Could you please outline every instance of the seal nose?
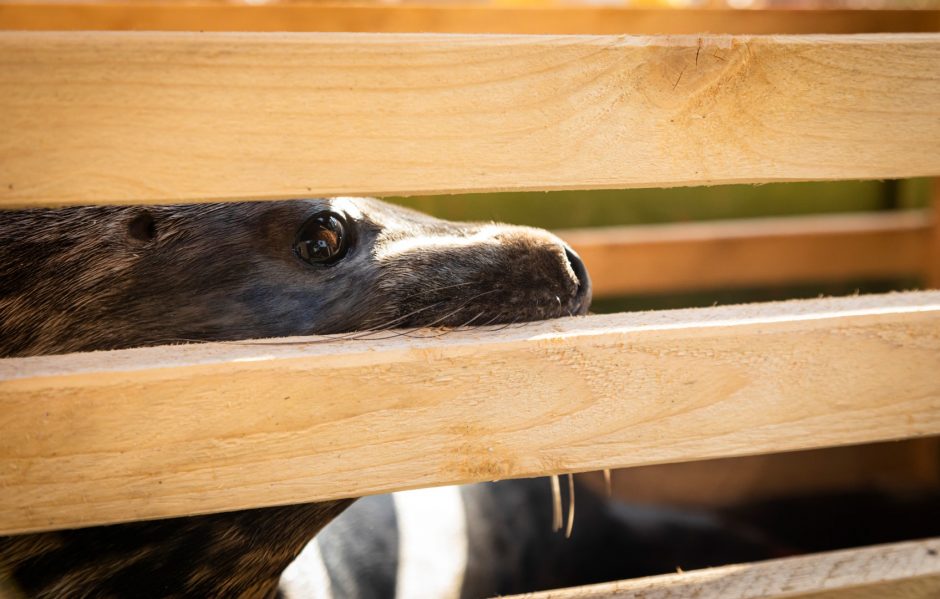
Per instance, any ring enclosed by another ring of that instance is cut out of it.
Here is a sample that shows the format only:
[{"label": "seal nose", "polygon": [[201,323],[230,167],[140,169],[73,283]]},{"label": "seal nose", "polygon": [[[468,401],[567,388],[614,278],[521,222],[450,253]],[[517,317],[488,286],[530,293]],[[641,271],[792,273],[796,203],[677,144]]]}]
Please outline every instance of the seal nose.
[{"label": "seal nose", "polygon": [[564,243],[565,255],[577,281],[577,289],[573,300],[576,314],[586,314],[590,306],[591,300],[591,282],[585,266],[583,262],[576,252],[568,245]]}]

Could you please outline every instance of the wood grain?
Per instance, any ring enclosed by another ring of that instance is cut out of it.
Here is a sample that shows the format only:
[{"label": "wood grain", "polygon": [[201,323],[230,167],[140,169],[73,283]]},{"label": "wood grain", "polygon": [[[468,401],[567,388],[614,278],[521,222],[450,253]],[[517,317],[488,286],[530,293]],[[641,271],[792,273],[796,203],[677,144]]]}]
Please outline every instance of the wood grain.
[{"label": "wood grain", "polygon": [[749,286],[778,285],[889,278],[923,278],[935,272],[930,256],[934,224],[926,212],[906,212],[794,217],[570,230],[556,232],[579,253],[591,274],[594,293],[596,297],[643,293],[655,293]]},{"label": "wood grain", "polygon": [[802,180],[905,177],[940,173],[940,34],[880,34],[849,36],[717,36],[613,37],[473,36],[382,34],[270,34],[78,32],[2,32],[0,44],[0,206],[267,199],[322,195],[615,188]]},{"label": "wood grain", "polygon": [[22,30],[111,30],[353,32],[549,34],[698,34],[703,32],[737,34],[929,32],[940,30],[940,10],[784,10],[645,9],[593,6],[498,6],[479,4],[398,4],[394,5],[316,2],[269,3],[251,5],[209,1],[41,2],[6,0],[0,4],[0,28]]},{"label": "wood grain", "polygon": [[390,339],[368,343],[360,341],[207,344],[3,360],[0,367],[0,534],[344,497],[416,487],[800,449],[940,434],[940,291],[572,318],[497,331],[464,331],[429,339]]},{"label": "wood grain", "polygon": [[940,595],[940,538],[899,543],[716,568],[581,587],[514,596],[518,599],[587,599],[591,598],[646,599],[788,599],[934,599]]}]

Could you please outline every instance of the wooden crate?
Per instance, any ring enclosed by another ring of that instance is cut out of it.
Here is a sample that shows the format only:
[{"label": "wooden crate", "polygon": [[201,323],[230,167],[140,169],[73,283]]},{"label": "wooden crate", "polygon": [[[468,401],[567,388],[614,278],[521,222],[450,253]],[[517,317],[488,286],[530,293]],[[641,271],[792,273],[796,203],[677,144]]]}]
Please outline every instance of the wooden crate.
[{"label": "wooden crate", "polygon": [[[793,15],[742,14],[726,20],[730,35],[703,34],[710,11],[671,21],[652,11],[599,20],[608,9],[506,10],[464,7],[461,18],[447,18],[450,8],[392,7],[64,4],[0,3],[0,24],[9,29],[192,29],[210,14],[219,28],[246,29],[246,10],[257,29],[281,28],[278,14],[291,12],[298,29],[374,29],[455,31],[474,11],[524,33],[605,33],[668,29],[693,35],[590,36],[304,33],[87,32],[7,31],[0,33],[0,206],[190,202],[325,195],[571,189],[940,175],[940,33],[936,13],[885,13],[877,25],[868,15],[835,12],[811,26]],[[507,331],[480,331],[449,338],[290,346],[214,344],[0,360],[0,534],[327,499],[431,485],[763,453],[940,434],[940,294],[915,293],[558,320]],[[940,228],[930,212],[566,233],[607,293],[779,282],[861,276],[919,275],[940,285]],[[934,540],[575,591],[574,596],[682,596],[781,572],[786,583],[755,596],[935,596],[940,575]],[[304,416],[317,401],[304,390],[324,367],[369,388],[386,411],[365,413],[356,425],[320,406],[316,424]],[[315,437],[301,441],[259,416],[275,395]],[[484,388],[520,388],[528,409],[509,415]],[[615,267],[641,251],[660,265],[634,280]],[[728,266],[704,280],[674,265],[723,259]],[[805,253],[797,268],[760,268],[797,252]],[[817,574],[833,563],[850,564],[844,578]],[[757,36],[767,24],[799,35]],[[323,25],[329,10],[347,25]],[[225,431],[212,416],[226,406]],[[348,475],[350,460],[369,476]],[[907,33],[846,34],[874,29]],[[184,427],[197,414],[198,431]]]}]

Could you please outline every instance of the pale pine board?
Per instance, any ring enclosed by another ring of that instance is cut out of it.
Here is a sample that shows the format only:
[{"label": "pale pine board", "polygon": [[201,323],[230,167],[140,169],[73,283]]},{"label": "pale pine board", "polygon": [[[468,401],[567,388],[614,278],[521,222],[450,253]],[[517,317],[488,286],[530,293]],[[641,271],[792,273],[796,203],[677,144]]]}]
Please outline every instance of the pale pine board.
[{"label": "pale pine board", "polygon": [[[887,494],[940,493],[940,437],[924,437],[909,440],[822,448],[809,450],[642,466],[610,471],[610,495],[624,502],[696,509],[718,509],[803,496],[857,492],[861,489]],[[605,496],[608,488],[603,471],[579,474],[579,481]]]},{"label": "pale pine board", "polygon": [[517,6],[451,3],[434,5],[398,4],[392,5],[293,1],[255,4],[237,4],[228,2],[156,0],[37,2],[25,0],[4,0],[0,5],[0,28],[34,30],[166,30],[189,31],[280,31],[444,33],[579,34],[696,34],[703,32],[741,34],[920,32],[940,31],[940,10],[818,10],[808,11],[780,9],[744,10],[708,9],[644,9],[609,6],[544,5],[540,6]]},{"label": "pale pine board", "polygon": [[832,36],[743,36],[585,37],[383,34],[273,34],[77,32],[2,32],[0,46],[0,207],[92,203],[195,201],[352,194],[400,195],[466,191],[580,189],[805,180],[933,176],[940,170],[940,33]]},{"label": "pale pine board", "polygon": [[940,292],[914,293],[562,319],[498,331],[456,332],[436,338],[254,345],[248,343],[192,345],[0,361],[0,533],[169,516],[360,495],[416,487],[867,442],[940,433]]},{"label": "pale pine board", "polygon": [[927,286],[935,289],[940,288],[940,178],[936,178],[932,181],[931,194],[931,231],[927,265]]},{"label": "pale pine board", "polygon": [[936,599],[940,594],[940,539],[935,539],[891,544],[715,568],[566,589],[514,596],[514,599],[678,599],[842,599]]},{"label": "pale pine board", "polygon": [[930,278],[937,269],[932,245],[940,245],[940,227],[933,241],[934,222],[927,212],[910,211],[837,215],[773,218],[600,228],[556,231],[558,235],[572,246],[584,261],[590,274],[595,297],[768,285],[783,285],[873,279]]}]

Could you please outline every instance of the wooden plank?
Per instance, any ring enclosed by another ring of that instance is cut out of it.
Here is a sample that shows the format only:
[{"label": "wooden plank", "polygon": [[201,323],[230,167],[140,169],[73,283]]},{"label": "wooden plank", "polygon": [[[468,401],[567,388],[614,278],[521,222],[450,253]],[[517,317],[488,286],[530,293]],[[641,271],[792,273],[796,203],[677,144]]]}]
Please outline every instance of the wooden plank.
[{"label": "wooden plank", "polygon": [[935,539],[898,543],[709,569],[516,596],[517,599],[587,599],[592,598],[653,599],[793,599],[934,599],[940,595],[940,539]]},{"label": "wooden plank", "polygon": [[848,36],[738,37],[721,36],[613,37],[464,36],[377,34],[225,34],[90,32],[2,32],[0,40],[0,206],[282,198],[313,195],[392,194],[570,188],[614,188],[772,181],[902,177],[940,174],[940,34],[887,34]]},{"label": "wooden plank", "polygon": [[931,243],[932,222],[926,212],[906,212],[775,218],[557,231],[579,253],[591,273],[595,297],[747,286],[776,285],[902,277],[919,278],[924,275]]},{"label": "wooden plank", "polygon": [[926,260],[926,286],[935,289],[940,288],[940,178],[935,178],[931,183],[931,199],[929,245],[929,253]]},{"label": "wooden plank", "polygon": [[50,2],[6,1],[0,4],[0,28],[20,30],[119,30],[303,32],[488,33],[514,34],[696,34],[705,32],[735,34],[852,33],[919,32],[940,31],[940,10],[796,10],[774,9],[735,11],[716,9],[691,9],[683,10],[561,5],[547,6],[498,6],[479,4],[397,4],[393,5],[307,2],[240,4],[201,1],[189,2]]},{"label": "wooden plank", "polygon": [[0,360],[0,534],[352,496],[406,488],[907,438],[940,433],[940,291],[574,318],[497,331],[463,331],[429,339],[261,344],[239,342]]},{"label": "wooden plank", "polygon": [[[863,490],[896,494],[934,492],[940,491],[940,437],[931,437],[899,441],[750,456],[644,466],[611,471],[611,492],[617,499],[633,503],[676,506],[681,508],[712,509],[793,497],[852,492]],[[580,474],[580,480],[602,494],[606,493],[606,483],[602,472]]]}]

